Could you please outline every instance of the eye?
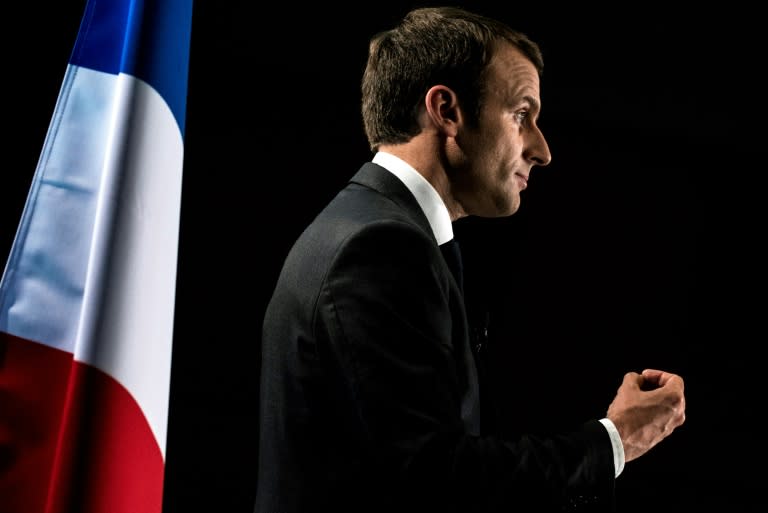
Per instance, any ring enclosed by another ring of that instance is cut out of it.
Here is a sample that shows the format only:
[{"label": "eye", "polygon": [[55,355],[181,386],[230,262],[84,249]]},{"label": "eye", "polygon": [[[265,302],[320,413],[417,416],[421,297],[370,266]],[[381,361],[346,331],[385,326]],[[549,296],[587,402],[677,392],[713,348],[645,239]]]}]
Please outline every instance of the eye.
[{"label": "eye", "polygon": [[517,122],[521,124],[524,124],[530,116],[530,112],[526,110],[523,110],[515,112],[514,116]]}]

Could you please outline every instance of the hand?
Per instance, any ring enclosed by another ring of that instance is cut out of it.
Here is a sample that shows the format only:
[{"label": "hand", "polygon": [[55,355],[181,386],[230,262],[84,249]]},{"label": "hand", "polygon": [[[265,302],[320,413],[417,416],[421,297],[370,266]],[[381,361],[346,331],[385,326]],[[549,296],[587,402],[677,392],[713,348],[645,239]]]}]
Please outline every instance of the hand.
[{"label": "hand", "polygon": [[669,435],[685,421],[685,403],[683,379],[677,375],[654,369],[646,369],[640,374],[631,371],[625,374],[623,381],[609,407],[606,415],[614,424],[619,432],[624,446],[625,460],[628,462],[641,456]]}]

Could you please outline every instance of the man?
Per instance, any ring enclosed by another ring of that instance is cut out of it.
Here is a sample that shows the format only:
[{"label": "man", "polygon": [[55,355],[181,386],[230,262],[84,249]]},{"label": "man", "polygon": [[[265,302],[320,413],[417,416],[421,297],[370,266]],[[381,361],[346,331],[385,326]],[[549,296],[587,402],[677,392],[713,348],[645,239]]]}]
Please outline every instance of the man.
[{"label": "man", "polygon": [[373,37],[362,83],[362,114],[373,155],[301,235],[287,257],[264,319],[256,513],[459,511],[611,511],[614,507],[614,481],[627,463],[648,451],[684,422],[683,380],[678,376],[658,370],[627,373],[603,419],[589,420],[577,431],[556,436],[528,435],[505,439],[482,424],[480,398],[483,392],[461,286],[460,256],[453,245],[452,221],[468,215],[498,217],[516,213],[533,166],[547,166],[552,155],[536,121],[541,107],[539,79],[543,64],[538,45],[499,22],[457,8],[429,8],[410,11],[398,27]]}]

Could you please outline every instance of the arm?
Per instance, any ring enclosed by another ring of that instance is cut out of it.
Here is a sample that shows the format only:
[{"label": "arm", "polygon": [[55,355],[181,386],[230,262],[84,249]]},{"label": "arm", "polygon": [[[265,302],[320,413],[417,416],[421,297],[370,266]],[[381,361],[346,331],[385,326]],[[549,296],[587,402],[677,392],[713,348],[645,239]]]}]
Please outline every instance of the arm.
[{"label": "arm", "polygon": [[585,495],[612,498],[614,465],[610,439],[605,429],[596,419],[575,432],[552,437],[523,436],[513,439],[469,436],[464,430],[460,415],[463,386],[457,363],[457,341],[466,338],[466,320],[449,299],[449,278],[443,269],[435,243],[417,230],[390,224],[367,228],[344,245],[330,271],[319,307],[319,329],[328,331],[328,357],[337,361],[364,426],[381,462],[396,477],[396,489],[406,496],[434,505],[435,497],[444,497],[446,505],[472,507],[473,511],[507,511],[530,502],[545,510],[548,503],[554,506],[574,497]]}]

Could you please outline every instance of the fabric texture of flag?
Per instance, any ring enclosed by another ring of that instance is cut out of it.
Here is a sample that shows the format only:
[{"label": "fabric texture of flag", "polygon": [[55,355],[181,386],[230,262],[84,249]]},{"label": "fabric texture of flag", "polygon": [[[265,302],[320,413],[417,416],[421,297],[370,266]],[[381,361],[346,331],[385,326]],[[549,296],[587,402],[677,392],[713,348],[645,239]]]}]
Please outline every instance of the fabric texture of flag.
[{"label": "fabric texture of flag", "polygon": [[192,6],[192,0],[88,0],[0,286],[0,513],[159,513],[162,509],[174,313]]}]

